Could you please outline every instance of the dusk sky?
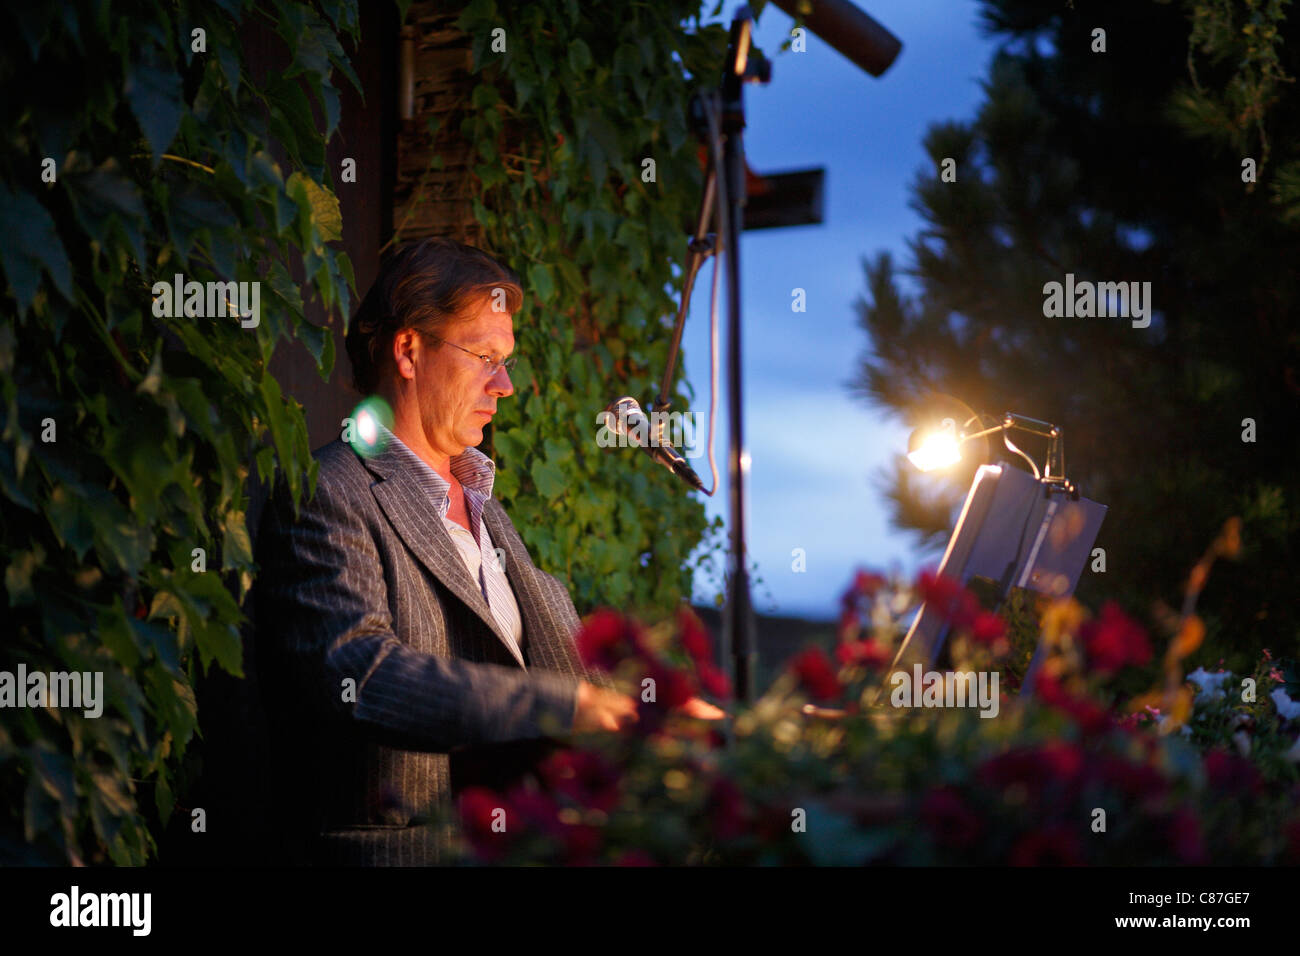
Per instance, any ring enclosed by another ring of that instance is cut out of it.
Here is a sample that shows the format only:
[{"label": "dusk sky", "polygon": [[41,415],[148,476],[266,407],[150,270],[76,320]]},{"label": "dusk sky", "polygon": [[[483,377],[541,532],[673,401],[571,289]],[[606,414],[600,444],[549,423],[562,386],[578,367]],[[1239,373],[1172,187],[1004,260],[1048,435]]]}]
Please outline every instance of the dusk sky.
[{"label": "dusk sky", "polygon": [[[744,233],[741,249],[746,438],[750,460],[748,544],[760,581],[753,589],[756,611],[825,619],[836,616],[839,598],[857,566],[911,573],[939,558],[916,550],[912,535],[892,530],[878,476],[896,452],[906,451],[907,428],[847,393],[846,385],[867,342],[852,305],[866,291],[861,259],[887,249],[900,269],[912,265],[905,243],[923,224],[908,204],[915,174],[930,163],[921,143],[930,123],[973,118],[995,44],[977,29],[977,4],[960,0],[875,0],[857,4],[902,40],[903,51],[883,78],[873,78],[811,34],[804,53],[779,50],[795,21],[770,3],[761,15],[754,42],[774,61],[771,84],[746,87],[746,155],[751,168],[760,174],[820,166],[825,168],[824,224]],[[684,338],[685,368],[702,418],[694,469],[709,483],[706,446],[709,391],[708,310],[713,261],[700,271]],[[725,274],[719,297],[721,366],[715,447],[721,490],[706,502],[709,515],[727,516]],[[694,599],[709,603],[718,588],[700,576]],[[791,311],[792,289],[806,289],[806,313]],[[806,573],[791,570],[795,547],[806,551]],[[736,5],[728,4],[718,19],[727,24]]]}]

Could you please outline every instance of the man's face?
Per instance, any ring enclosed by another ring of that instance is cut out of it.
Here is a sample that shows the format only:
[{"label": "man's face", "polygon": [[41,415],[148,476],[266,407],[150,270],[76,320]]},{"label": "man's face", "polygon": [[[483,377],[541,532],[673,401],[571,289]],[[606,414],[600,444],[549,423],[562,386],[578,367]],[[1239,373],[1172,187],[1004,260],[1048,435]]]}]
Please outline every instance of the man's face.
[{"label": "man's face", "polygon": [[420,359],[416,378],[421,421],[426,439],[435,452],[453,457],[483,442],[483,428],[496,412],[498,400],[514,393],[508,372],[502,367],[491,373],[478,355],[486,354],[496,361],[504,360],[514,350],[513,321],[510,312],[494,311],[490,299],[484,299],[477,314],[471,320],[451,323],[443,331],[445,342],[425,335],[421,337]]}]

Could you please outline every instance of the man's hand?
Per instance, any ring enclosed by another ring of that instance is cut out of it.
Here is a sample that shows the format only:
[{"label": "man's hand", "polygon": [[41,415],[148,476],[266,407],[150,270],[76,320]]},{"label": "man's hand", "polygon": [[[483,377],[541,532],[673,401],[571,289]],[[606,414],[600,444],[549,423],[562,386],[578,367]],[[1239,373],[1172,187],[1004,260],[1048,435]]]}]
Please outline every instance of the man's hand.
[{"label": "man's hand", "polygon": [[573,728],[574,732],[586,732],[599,730],[618,731],[624,726],[637,722],[638,718],[636,702],[632,697],[596,686],[582,680],[578,686],[577,705]]},{"label": "man's hand", "polygon": [[[577,733],[600,730],[617,731],[638,721],[637,704],[632,697],[581,681],[578,688],[577,705],[573,730]],[[678,708],[678,712],[692,718],[707,720],[720,720],[726,717],[725,711],[698,697],[693,697]]]},{"label": "man's hand", "polygon": [[681,712],[690,717],[708,720],[719,720],[726,717],[725,711],[698,697],[692,697],[680,707]]}]

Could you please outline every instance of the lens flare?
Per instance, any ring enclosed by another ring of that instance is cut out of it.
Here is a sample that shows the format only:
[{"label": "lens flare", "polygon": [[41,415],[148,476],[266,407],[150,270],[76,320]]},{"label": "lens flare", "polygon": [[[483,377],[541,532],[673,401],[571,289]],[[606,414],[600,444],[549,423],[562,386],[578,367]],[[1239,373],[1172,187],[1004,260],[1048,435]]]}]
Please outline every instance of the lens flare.
[{"label": "lens flare", "polygon": [[387,430],[391,429],[393,421],[392,408],[379,396],[371,396],[356,406],[351,415],[344,423],[343,438],[356,452],[364,457],[372,457],[384,451],[387,443]]}]

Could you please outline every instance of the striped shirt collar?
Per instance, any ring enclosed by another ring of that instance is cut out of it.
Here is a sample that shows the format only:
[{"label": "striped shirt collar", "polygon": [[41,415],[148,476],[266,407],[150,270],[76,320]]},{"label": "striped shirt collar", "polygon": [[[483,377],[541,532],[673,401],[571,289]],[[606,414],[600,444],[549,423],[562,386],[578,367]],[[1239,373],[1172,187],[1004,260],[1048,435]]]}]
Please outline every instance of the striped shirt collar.
[{"label": "striped shirt collar", "polygon": [[[492,496],[496,467],[494,461],[476,448],[469,447],[461,454],[450,459],[451,473],[465,489],[472,525],[476,528],[487,499]],[[439,516],[445,518],[450,504],[449,493],[451,484],[388,429],[380,424],[381,432],[397,455],[416,466],[415,472],[420,483],[437,509]]]}]

